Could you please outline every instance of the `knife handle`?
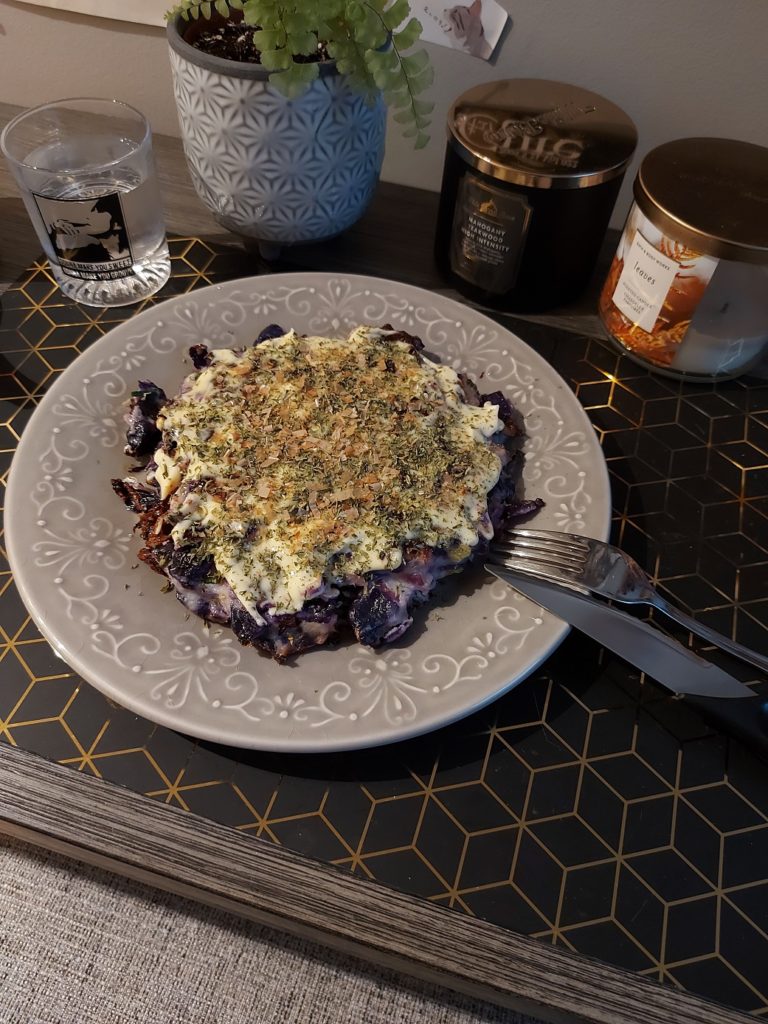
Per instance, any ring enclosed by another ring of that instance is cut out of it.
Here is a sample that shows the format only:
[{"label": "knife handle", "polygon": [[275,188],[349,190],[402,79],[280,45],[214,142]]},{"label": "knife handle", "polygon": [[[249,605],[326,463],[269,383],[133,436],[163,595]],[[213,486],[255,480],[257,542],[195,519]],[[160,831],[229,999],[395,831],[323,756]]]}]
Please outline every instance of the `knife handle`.
[{"label": "knife handle", "polygon": [[751,697],[739,698],[722,698],[693,695],[687,695],[683,698],[685,704],[698,711],[707,722],[722,732],[734,736],[759,757],[768,762],[768,698],[757,694]]}]

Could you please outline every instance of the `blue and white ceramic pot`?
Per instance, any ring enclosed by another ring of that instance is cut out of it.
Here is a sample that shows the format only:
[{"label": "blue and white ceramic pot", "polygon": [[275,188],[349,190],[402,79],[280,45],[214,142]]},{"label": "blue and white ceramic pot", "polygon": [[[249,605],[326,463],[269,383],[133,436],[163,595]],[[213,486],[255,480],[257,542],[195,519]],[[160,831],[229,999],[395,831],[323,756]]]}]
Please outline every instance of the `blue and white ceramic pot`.
[{"label": "blue and white ceramic pot", "polygon": [[182,35],[188,24],[179,17],[167,26],[175,94],[185,154],[195,189],[220,224],[235,233],[257,241],[265,256],[273,255],[283,246],[326,239],[346,230],[361,216],[370,201],[379,176],[383,156],[387,109],[380,95],[373,104],[353,90],[331,61],[322,63],[319,77],[299,99],[288,100],[267,83],[268,73],[260,66],[208,55],[186,42]]}]

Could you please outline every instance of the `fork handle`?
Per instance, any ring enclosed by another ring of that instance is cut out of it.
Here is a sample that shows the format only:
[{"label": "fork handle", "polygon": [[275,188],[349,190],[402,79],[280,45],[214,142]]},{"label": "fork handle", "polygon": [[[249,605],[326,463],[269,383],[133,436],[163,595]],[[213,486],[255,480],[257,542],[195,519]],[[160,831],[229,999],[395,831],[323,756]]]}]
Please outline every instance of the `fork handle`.
[{"label": "fork handle", "polygon": [[754,666],[768,675],[768,658],[746,647],[703,624],[666,602],[661,596],[654,594],[652,604],[666,615],[702,639],[711,643],[717,647]]}]

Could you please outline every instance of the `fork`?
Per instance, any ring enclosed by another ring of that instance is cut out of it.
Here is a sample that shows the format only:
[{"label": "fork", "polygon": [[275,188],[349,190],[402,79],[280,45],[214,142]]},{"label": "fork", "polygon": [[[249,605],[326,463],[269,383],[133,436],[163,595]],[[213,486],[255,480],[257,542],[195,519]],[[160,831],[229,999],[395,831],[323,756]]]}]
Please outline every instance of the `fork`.
[{"label": "fork", "polygon": [[620,549],[605,542],[575,534],[518,528],[509,530],[494,539],[486,560],[542,580],[556,582],[571,589],[582,589],[625,604],[646,604],[655,608],[700,638],[768,673],[768,658],[711,629],[667,602],[654,588],[649,577],[636,561]]}]

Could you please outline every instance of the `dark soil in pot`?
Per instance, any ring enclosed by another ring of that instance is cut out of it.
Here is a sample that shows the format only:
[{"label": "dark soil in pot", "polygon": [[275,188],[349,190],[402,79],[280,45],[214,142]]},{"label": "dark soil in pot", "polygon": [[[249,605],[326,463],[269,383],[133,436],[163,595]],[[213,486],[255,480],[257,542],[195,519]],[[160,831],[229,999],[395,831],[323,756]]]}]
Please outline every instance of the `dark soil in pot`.
[{"label": "dark soil in pot", "polygon": [[[200,51],[217,57],[245,63],[261,64],[260,52],[253,43],[254,27],[243,24],[242,15],[225,19],[217,14],[208,20],[201,18],[191,22],[184,28],[183,37],[185,41]],[[328,60],[328,54],[324,45],[319,43],[317,53],[307,56],[299,55],[294,58],[297,63],[311,63]]]}]

